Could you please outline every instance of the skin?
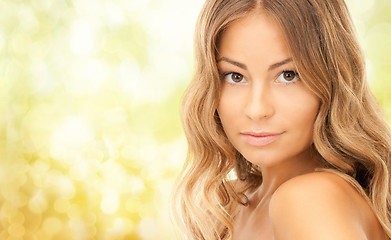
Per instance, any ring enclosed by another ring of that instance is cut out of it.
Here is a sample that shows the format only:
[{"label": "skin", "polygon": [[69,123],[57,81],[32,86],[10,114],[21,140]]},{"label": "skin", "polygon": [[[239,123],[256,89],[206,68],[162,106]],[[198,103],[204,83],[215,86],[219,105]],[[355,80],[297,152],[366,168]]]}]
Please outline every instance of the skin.
[{"label": "skin", "polygon": [[248,161],[261,167],[264,183],[255,191],[247,193],[249,205],[240,209],[234,223],[234,239],[276,239],[280,240],[295,239],[386,239],[384,234],[370,207],[348,182],[334,174],[314,171],[319,165],[311,153],[313,126],[319,107],[319,100],[304,84],[298,75],[283,33],[277,24],[264,13],[254,12],[232,23],[223,34],[218,45],[217,63],[222,83],[221,96],[217,110],[225,132],[230,142]]}]

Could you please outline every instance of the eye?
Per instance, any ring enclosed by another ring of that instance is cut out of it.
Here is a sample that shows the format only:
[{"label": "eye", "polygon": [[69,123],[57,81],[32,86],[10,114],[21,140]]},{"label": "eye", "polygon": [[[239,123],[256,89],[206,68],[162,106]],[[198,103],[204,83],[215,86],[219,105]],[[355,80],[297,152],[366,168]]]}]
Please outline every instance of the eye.
[{"label": "eye", "polygon": [[246,81],[243,75],[239,73],[233,72],[229,73],[223,75],[224,79],[225,80],[229,82],[230,83],[237,83],[246,82]]},{"label": "eye", "polygon": [[282,83],[286,83],[295,82],[299,77],[297,72],[293,71],[283,71],[278,77],[276,80]]}]

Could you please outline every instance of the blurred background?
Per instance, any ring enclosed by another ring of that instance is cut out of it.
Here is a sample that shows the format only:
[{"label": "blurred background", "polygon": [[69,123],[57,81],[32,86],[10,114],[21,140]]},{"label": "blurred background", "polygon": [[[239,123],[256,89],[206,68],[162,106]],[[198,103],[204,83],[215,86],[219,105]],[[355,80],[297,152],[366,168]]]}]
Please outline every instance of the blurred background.
[{"label": "blurred background", "polygon": [[[175,230],[170,220],[169,205],[173,184],[186,156],[186,143],[180,123],[179,113],[181,96],[192,75],[193,68],[192,51],[192,40],[195,21],[203,1],[152,0],[0,0],[0,239],[17,240],[122,239],[176,239]],[[367,60],[370,84],[389,120],[391,119],[391,0],[349,0],[349,4]]]}]

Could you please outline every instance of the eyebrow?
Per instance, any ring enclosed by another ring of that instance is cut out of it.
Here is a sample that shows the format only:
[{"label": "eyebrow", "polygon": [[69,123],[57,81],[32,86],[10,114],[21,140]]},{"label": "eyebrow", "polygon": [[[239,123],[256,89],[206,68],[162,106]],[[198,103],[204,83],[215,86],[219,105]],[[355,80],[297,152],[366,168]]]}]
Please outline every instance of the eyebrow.
[{"label": "eyebrow", "polygon": [[[231,64],[241,68],[245,70],[247,70],[247,66],[245,64],[235,61],[232,60],[228,58],[224,57],[221,58],[217,60],[217,62],[224,61],[225,61]],[[292,61],[292,58],[289,58],[284,60],[273,64],[269,66],[268,71],[270,71],[288,63]]]}]

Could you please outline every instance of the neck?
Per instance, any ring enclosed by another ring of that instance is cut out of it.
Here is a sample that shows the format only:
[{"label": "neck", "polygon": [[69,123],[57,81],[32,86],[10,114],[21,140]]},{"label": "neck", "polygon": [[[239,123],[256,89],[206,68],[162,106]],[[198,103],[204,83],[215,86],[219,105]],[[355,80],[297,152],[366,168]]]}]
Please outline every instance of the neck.
[{"label": "neck", "polygon": [[271,166],[260,166],[261,171],[262,175],[262,183],[253,193],[249,195],[250,204],[254,204],[258,205],[264,202],[268,202],[280,185],[292,178],[301,175],[315,171],[316,168],[322,167],[320,163],[316,159],[318,158],[309,151],[302,155],[288,161],[283,161],[282,163]]}]

